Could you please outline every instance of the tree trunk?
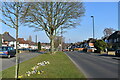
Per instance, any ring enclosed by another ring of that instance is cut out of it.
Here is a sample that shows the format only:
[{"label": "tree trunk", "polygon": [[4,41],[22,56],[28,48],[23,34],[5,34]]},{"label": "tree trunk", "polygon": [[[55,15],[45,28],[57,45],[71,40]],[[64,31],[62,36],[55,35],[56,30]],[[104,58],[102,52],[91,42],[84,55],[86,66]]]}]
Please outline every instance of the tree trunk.
[{"label": "tree trunk", "polygon": [[17,41],[18,37],[18,25],[16,28],[16,65],[15,76],[16,80],[18,77],[18,39]]},{"label": "tree trunk", "polygon": [[15,75],[16,80],[18,77],[18,71],[19,73],[18,69],[19,71],[18,66],[18,7],[19,3],[18,1],[16,8],[16,15],[17,13],[16,20],[16,62]]},{"label": "tree trunk", "polygon": [[50,49],[52,55],[54,52],[54,38],[49,39],[52,41],[50,41],[51,51]]}]

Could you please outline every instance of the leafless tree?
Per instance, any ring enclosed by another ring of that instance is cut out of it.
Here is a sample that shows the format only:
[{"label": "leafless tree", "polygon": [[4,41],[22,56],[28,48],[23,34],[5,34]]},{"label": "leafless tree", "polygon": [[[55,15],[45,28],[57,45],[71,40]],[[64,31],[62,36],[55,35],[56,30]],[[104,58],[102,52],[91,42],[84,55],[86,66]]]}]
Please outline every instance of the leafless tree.
[{"label": "leafless tree", "polygon": [[83,15],[84,17],[85,10],[82,2],[36,2],[33,3],[31,3],[31,9],[30,7],[31,13],[30,11],[28,15],[27,13],[27,17],[25,17],[24,21],[28,23],[29,25],[31,21],[31,23],[30,27],[33,27],[38,30],[44,30],[47,36],[49,37],[51,45],[51,51],[53,54],[54,50],[54,40],[56,36],[56,34],[60,28],[61,27],[65,28],[64,29],[72,27],[74,27],[80,23],[82,21],[80,20]]},{"label": "leafless tree", "polygon": [[17,42],[18,36],[18,30],[20,29],[18,29],[20,25],[24,24],[23,23],[22,20],[23,16],[24,18],[27,13],[29,9],[28,10],[29,6],[27,2],[27,6],[25,2],[2,2],[2,8],[1,6],[0,10],[2,13],[2,18],[0,18],[0,22],[1,22],[10,27],[15,29],[16,31],[16,71],[15,78],[18,78],[18,40]]},{"label": "leafless tree", "polygon": [[105,28],[103,32],[104,33],[104,37],[107,37],[111,35],[115,30],[116,29],[110,28]]}]

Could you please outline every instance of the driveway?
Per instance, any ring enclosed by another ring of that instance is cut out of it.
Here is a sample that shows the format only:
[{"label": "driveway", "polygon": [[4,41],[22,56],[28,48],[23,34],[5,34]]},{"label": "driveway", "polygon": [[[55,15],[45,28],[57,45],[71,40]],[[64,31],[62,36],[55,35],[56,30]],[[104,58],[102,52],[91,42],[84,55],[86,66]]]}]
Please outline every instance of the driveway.
[{"label": "driveway", "polygon": [[[0,58],[1,66],[0,67],[0,71],[1,71],[15,65],[16,59],[15,61],[16,57],[13,57],[9,59],[7,58]],[[28,60],[41,54],[35,53],[20,53],[19,55],[18,53],[19,60],[20,58],[20,63],[24,61]]]},{"label": "driveway", "polygon": [[119,75],[120,71],[119,71],[120,69],[117,67],[120,67],[119,62],[120,64],[120,57],[110,56],[101,55],[93,53],[92,55],[92,53],[76,52],[66,52],[66,53],[68,56],[76,65],[85,75],[87,78],[118,78],[118,74],[120,77],[120,73]]}]

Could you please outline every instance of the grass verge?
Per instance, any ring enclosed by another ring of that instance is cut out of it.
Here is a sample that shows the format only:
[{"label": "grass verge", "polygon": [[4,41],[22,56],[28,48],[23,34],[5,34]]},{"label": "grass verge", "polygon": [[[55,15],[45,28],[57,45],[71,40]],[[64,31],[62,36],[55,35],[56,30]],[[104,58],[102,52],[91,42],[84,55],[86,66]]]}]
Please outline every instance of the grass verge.
[{"label": "grass verge", "polygon": [[[27,72],[26,71],[32,70],[30,69],[37,64],[39,62],[45,61],[49,61],[50,63],[49,65],[43,66],[41,66],[37,69],[40,70],[44,70],[44,73],[40,74],[32,74],[32,75],[28,77],[28,76],[22,78],[85,78],[85,77],[79,70],[66,55],[62,52],[57,52],[57,53],[52,55],[48,54],[43,54],[38,56],[26,61],[19,64],[19,75],[23,75]],[[15,66],[14,66],[12,67],[11,67],[3,71],[2,72],[2,77],[5,78],[14,78],[15,70]]]}]

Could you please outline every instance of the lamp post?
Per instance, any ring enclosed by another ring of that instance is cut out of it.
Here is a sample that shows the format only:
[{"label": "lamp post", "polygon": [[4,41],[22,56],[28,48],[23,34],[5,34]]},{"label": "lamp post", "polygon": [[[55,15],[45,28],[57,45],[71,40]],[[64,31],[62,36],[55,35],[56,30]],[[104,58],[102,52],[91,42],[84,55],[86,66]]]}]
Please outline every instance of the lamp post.
[{"label": "lamp post", "polygon": [[2,34],[0,34],[0,48],[2,45]]},{"label": "lamp post", "polygon": [[93,21],[93,40],[95,38],[94,29],[94,16],[91,16],[91,17]]}]

